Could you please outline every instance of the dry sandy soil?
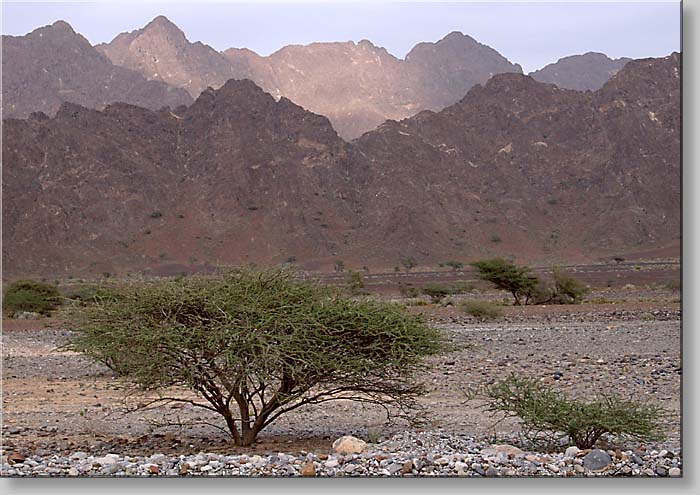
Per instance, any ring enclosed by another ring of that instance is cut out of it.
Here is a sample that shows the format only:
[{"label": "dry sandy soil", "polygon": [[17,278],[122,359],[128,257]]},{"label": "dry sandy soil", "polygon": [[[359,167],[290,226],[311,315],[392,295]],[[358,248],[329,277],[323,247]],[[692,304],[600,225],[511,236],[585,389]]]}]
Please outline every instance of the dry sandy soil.
[{"label": "dry sandy soil", "polygon": [[[467,400],[465,391],[515,372],[542,379],[570,395],[584,398],[599,394],[613,394],[662,404],[670,413],[664,423],[668,436],[659,446],[680,449],[681,319],[679,291],[662,288],[617,289],[594,292],[588,299],[595,302],[572,306],[504,307],[504,315],[492,323],[480,324],[454,306],[412,306],[410,310],[423,312],[458,343],[471,344],[465,349],[430,360],[430,370],[421,377],[430,392],[420,400],[425,409],[423,429],[462,432],[517,444],[518,426],[511,420],[496,424],[497,418],[484,412],[479,402]],[[120,452],[149,455],[154,452],[193,453],[200,451],[236,451],[223,433],[205,422],[218,420],[193,407],[178,405],[125,414],[125,404],[134,406],[145,399],[136,397],[123,400],[128,387],[105,369],[77,355],[54,350],[71,333],[67,325],[56,319],[36,320],[4,320],[2,340],[3,370],[3,454],[14,450],[42,455],[63,451]],[[260,441],[246,452],[297,452],[301,450],[328,450],[332,440],[343,434],[353,434],[374,441],[414,426],[401,422],[387,422],[383,409],[343,401],[301,410],[280,419],[261,435]],[[501,299],[503,295],[493,292],[470,297]]]}]

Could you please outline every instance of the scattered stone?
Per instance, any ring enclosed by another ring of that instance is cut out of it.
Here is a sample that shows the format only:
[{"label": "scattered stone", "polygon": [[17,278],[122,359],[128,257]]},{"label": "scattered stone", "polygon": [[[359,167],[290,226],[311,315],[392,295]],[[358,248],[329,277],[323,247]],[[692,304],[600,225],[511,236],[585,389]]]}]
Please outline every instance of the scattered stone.
[{"label": "scattered stone", "polygon": [[569,457],[572,458],[576,457],[580,450],[577,446],[571,446],[566,449],[565,453],[565,457]]},{"label": "scattered stone", "polygon": [[482,450],[483,455],[495,455],[504,454],[510,457],[514,457],[523,454],[523,451],[517,447],[506,444],[501,445],[493,445],[488,448]]},{"label": "scattered stone", "polygon": [[301,471],[302,476],[307,477],[312,477],[316,476],[316,469],[313,462],[312,461],[308,461],[303,464]]},{"label": "scattered stone", "polygon": [[7,462],[11,465],[22,463],[25,461],[25,456],[18,452],[12,452],[12,453],[8,455]]},{"label": "scattered stone", "polygon": [[412,472],[414,465],[413,467],[413,462],[410,460],[409,460],[405,462],[402,467],[402,471],[404,474],[408,474]]},{"label": "scattered stone", "polygon": [[671,477],[680,477],[682,473],[681,474],[681,469],[677,467],[672,467],[674,468],[669,469],[668,474]]}]

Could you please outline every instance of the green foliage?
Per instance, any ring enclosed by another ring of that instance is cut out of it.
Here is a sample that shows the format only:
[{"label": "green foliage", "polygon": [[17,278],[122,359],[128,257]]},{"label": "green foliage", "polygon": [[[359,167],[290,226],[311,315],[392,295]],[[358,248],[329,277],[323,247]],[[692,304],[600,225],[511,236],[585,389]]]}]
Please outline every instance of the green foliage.
[{"label": "green foliage", "polygon": [[151,219],[152,218],[158,218],[162,217],[162,212],[158,210],[154,211],[150,214]]},{"label": "green foliage", "polygon": [[451,289],[446,286],[438,284],[428,284],[421,289],[422,293],[430,297],[432,303],[440,303],[444,298],[452,293]]},{"label": "green foliage", "polygon": [[351,295],[358,295],[365,294],[364,289],[365,285],[362,276],[358,271],[350,270],[346,278],[346,284],[349,291]]},{"label": "green foliage", "polygon": [[536,276],[530,274],[530,268],[526,266],[518,266],[507,260],[500,258],[494,258],[470,263],[470,265],[477,269],[477,276],[481,279],[493,283],[497,288],[510,292],[513,296],[515,301],[515,305],[520,305],[523,297],[525,298],[525,303],[529,302],[530,296],[537,286],[539,282]]},{"label": "green foliage", "polygon": [[492,235],[490,241],[497,244],[502,242],[502,240],[500,236],[496,235]]},{"label": "green foliage", "polygon": [[[423,358],[443,351],[447,348],[439,330],[429,327],[420,316],[407,314],[402,306],[369,300],[358,301],[342,296],[331,288],[299,279],[293,272],[286,270],[258,270],[247,268],[212,277],[196,276],[180,279],[129,283],[107,288],[92,306],[70,306],[67,315],[76,332],[65,349],[85,353],[145,390],[164,390],[175,385],[186,385],[203,399],[193,404],[221,415],[236,445],[251,445],[261,430],[282,415],[301,406],[339,399],[346,399],[395,406],[405,413],[424,389],[412,379],[423,366]],[[190,403],[190,399],[174,396],[163,399]]]},{"label": "green foliage", "polygon": [[344,261],[339,259],[334,261],[334,268],[335,272],[341,273],[344,271],[345,267]]},{"label": "green foliage", "polygon": [[94,301],[97,296],[99,295],[101,290],[99,286],[95,285],[79,285],[75,286],[69,287],[62,290],[62,296],[66,299],[73,303],[82,304],[88,304]]},{"label": "green foliage", "polygon": [[566,437],[580,449],[590,449],[605,435],[611,435],[623,439],[631,439],[643,441],[658,440],[663,438],[659,422],[663,414],[663,409],[656,405],[645,404],[610,396],[586,402],[567,398],[549,386],[531,378],[511,374],[510,376],[486,388],[487,409],[492,412],[499,412],[520,418],[525,434],[530,438],[555,440]]},{"label": "green foliage", "polygon": [[9,317],[18,312],[34,312],[46,315],[52,310],[56,309],[61,303],[61,297],[57,287],[53,285],[41,282],[30,280],[19,280],[10,284],[5,291],[2,303],[3,310],[7,312]]},{"label": "green foliage", "polygon": [[411,271],[411,270],[417,266],[417,261],[412,257],[407,257],[402,259],[401,258],[401,263],[407,272]]},{"label": "green foliage", "polygon": [[436,303],[442,302],[444,298],[450,295],[460,294],[473,291],[474,287],[470,282],[459,281],[450,285],[446,285],[435,283],[428,284],[421,289],[421,292],[431,298],[431,302]]},{"label": "green foliage", "polygon": [[480,321],[487,321],[495,319],[502,315],[502,310],[498,305],[485,301],[480,301],[475,300],[471,301],[467,301],[461,304],[461,307],[464,312],[476,318]]},{"label": "green foliage", "polygon": [[562,304],[580,304],[587,293],[591,292],[589,288],[570,275],[560,269],[553,269],[553,276],[555,283],[553,298],[553,301]]}]

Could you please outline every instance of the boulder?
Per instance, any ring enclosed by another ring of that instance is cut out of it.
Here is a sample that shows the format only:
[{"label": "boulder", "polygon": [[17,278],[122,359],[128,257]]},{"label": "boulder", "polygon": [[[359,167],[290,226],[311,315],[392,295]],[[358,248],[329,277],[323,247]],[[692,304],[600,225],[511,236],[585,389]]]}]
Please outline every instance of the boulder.
[{"label": "boulder", "polygon": [[335,440],[332,445],[333,449],[339,454],[344,455],[348,455],[357,453],[361,453],[365,450],[366,446],[366,442],[362,440],[352,436],[344,436]]},{"label": "boulder", "polygon": [[592,471],[596,471],[604,469],[610,465],[612,461],[611,456],[606,452],[602,450],[598,449],[594,449],[587,454],[583,457],[583,463],[585,468]]}]

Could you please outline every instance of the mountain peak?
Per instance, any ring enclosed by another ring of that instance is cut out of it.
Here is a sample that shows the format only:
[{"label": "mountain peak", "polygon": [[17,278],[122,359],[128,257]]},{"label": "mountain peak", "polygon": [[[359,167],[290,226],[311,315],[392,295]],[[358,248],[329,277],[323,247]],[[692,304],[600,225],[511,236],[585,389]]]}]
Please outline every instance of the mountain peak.
[{"label": "mountain peak", "polygon": [[466,41],[474,43],[477,41],[470,36],[465,34],[460,31],[452,31],[447,35],[437,42],[436,44],[448,42],[447,43],[461,42]]},{"label": "mountain peak", "polygon": [[159,15],[149,22],[142,30],[146,30],[153,27],[157,27],[164,28],[181,32],[180,28],[166,17],[163,15]]}]

